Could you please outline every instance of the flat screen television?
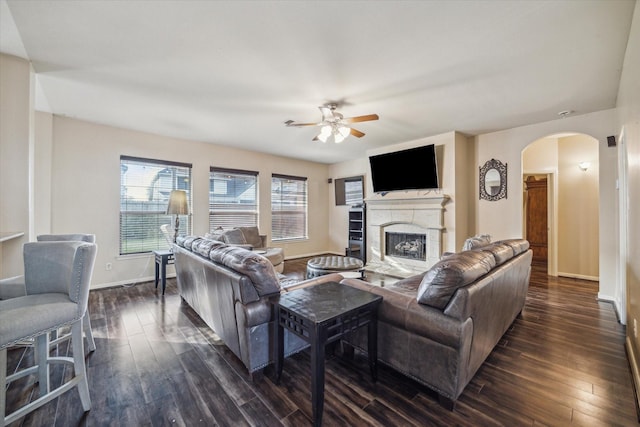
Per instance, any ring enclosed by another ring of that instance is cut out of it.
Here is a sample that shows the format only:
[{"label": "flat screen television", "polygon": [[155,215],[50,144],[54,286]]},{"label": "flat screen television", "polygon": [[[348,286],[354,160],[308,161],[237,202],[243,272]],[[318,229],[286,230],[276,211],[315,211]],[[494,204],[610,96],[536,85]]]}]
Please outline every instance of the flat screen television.
[{"label": "flat screen television", "polygon": [[433,144],[415,148],[372,156],[369,157],[373,190],[376,193],[404,190],[435,189],[439,187],[435,148]]},{"label": "flat screen television", "polygon": [[354,176],[352,177],[335,179],[335,201],[337,206],[344,205],[352,206],[363,203],[364,195],[364,189],[363,176]]}]

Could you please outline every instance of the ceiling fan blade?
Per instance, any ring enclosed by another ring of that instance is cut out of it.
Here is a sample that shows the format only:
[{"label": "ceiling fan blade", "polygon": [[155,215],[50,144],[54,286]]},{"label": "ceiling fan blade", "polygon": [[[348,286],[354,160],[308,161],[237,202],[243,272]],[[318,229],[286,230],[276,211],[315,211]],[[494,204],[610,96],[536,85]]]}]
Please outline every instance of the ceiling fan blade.
[{"label": "ceiling fan blade", "polygon": [[368,121],[378,120],[379,116],[376,114],[370,114],[368,115],[358,116],[349,118],[345,118],[341,120],[344,123],[354,123]]},{"label": "ceiling fan blade", "polygon": [[360,138],[364,136],[366,134],[353,128],[350,129],[350,134],[356,137]]},{"label": "ceiling fan blade", "polygon": [[287,120],[289,121],[284,122],[287,127],[293,127],[312,126],[319,126],[323,124],[321,123],[299,123],[295,122],[292,120]]}]

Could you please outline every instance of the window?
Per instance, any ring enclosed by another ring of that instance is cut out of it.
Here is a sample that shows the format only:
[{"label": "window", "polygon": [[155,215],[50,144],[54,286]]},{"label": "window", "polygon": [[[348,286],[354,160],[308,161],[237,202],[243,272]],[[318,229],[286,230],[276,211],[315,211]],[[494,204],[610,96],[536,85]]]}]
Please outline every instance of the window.
[{"label": "window", "polygon": [[272,240],[297,239],[307,238],[307,178],[279,175],[273,174],[272,179],[271,201],[272,209]]},{"label": "window", "polygon": [[258,226],[257,172],[227,169],[211,167],[210,172],[209,195],[209,229],[212,230],[218,227],[229,228],[244,226]]},{"label": "window", "polygon": [[[189,211],[191,211],[191,164],[137,158],[126,156],[121,156],[120,163],[120,255],[149,252],[153,250],[168,249],[169,244],[159,228],[162,224],[175,224],[175,216],[166,214],[170,194],[173,189],[186,190],[188,199]],[[191,216],[180,218],[180,234],[190,234],[191,228]]]}]

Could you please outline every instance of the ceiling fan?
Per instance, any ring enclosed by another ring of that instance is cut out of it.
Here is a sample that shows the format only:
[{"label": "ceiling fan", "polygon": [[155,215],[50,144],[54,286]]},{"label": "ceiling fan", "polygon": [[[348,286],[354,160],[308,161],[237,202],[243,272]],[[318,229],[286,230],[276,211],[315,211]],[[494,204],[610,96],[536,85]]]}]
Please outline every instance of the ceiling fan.
[{"label": "ceiling fan", "polygon": [[364,133],[349,126],[350,124],[360,122],[378,120],[379,116],[376,114],[372,114],[347,118],[344,118],[342,114],[336,111],[337,104],[326,104],[328,105],[318,107],[322,114],[322,121],[315,123],[299,123],[292,120],[285,121],[285,125],[289,127],[321,126],[320,134],[313,138],[313,141],[319,140],[326,143],[332,136],[335,143],[340,143],[350,135],[360,138],[364,136]]}]

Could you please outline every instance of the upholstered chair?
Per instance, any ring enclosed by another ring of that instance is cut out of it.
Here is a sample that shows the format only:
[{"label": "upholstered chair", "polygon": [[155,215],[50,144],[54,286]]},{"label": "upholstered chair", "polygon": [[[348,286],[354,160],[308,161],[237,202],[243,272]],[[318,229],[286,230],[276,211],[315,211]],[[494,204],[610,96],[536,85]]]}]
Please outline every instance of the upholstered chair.
[{"label": "upholstered chair", "polygon": [[[25,274],[24,279],[26,295],[0,301],[0,412],[2,416],[2,425],[8,425],[52,400],[77,385],[83,409],[87,412],[91,406],[85,365],[82,326],[87,307],[90,284],[98,246],[93,243],[71,241],[28,242],[23,247]],[[6,410],[6,384],[30,374],[37,374],[39,395],[36,399],[7,415]],[[7,376],[7,349],[15,344],[30,339],[35,339],[35,365]],[[63,327],[71,327],[71,339],[73,358],[50,356],[49,334]],[[54,363],[73,364],[73,377],[58,388],[51,391],[49,381],[49,366]]]},{"label": "upholstered chair", "polygon": [[[24,280],[24,276],[17,276],[0,280],[0,300],[3,300],[25,295],[26,293]],[[37,236],[37,241],[79,241],[91,243],[95,243],[96,238],[94,234],[84,234],[77,233],[73,234],[49,234]],[[87,339],[88,349],[92,353],[96,348],[92,332],[89,312],[87,310],[83,324],[85,335]],[[54,343],[57,343],[68,337],[67,335],[57,338],[55,331],[53,335],[56,339]]]}]

